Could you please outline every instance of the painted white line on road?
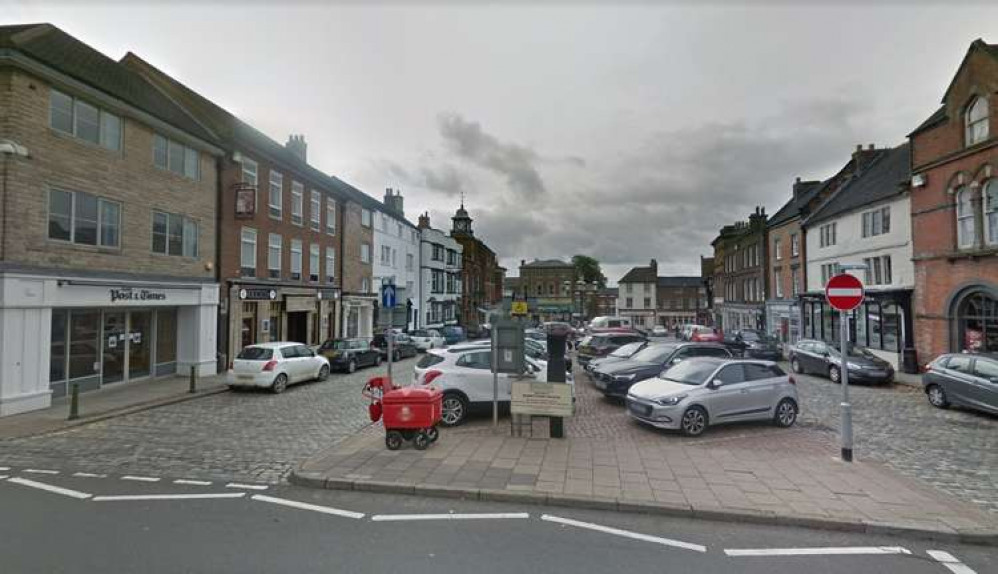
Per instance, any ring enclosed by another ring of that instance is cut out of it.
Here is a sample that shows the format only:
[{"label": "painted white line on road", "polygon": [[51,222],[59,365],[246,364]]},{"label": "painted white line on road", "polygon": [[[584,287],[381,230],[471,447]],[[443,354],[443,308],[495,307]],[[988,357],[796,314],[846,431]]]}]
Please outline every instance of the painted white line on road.
[{"label": "painted white line on road", "polygon": [[926,550],[927,554],[938,562],[942,563],[945,567],[955,574],[977,574],[974,570],[961,562],[961,561],[948,552],[936,550]]},{"label": "painted white line on road", "polygon": [[216,499],[239,498],[245,496],[245,493],[227,493],[174,494],[129,495],[94,496],[93,501],[133,501],[156,500],[180,500],[203,499]]},{"label": "painted white line on road", "polygon": [[573,520],[545,514],[541,516],[542,520],[611,534],[628,538],[696,551],[703,553],[707,552],[705,546],[666,538],[653,536],[605,526]]},{"label": "painted white line on road", "polygon": [[189,485],[205,486],[209,486],[213,483],[210,481],[197,480],[187,479],[178,479],[173,481],[174,484]]},{"label": "painted white line on road", "polygon": [[10,467],[2,466],[0,466],[0,471],[7,472],[5,471],[10,471]]},{"label": "painted white line on road", "polygon": [[267,485],[250,484],[236,483],[229,483],[224,486],[228,488],[244,489],[261,491],[269,489]]},{"label": "painted white line on road", "polygon": [[56,470],[38,469],[24,469],[25,473],[35,474],[56,475],[60,472]]},{"label": "painted white line on road", "polygon": [[529,518],[529,513],[478,513],[456,514],[450,513],[448,514],[417,514],[395,515],[375,515],[371,517],[371,521],[410,521],[433,520],[458,520],[491,519],[524,519]]},{"label": "painted white line on road", "polygon": [[322,513],[357,519],[363,518],[365,514],[357,512],[306,503],[263,495],[253,495],[251,499],[263,502],[267,502],[304,510],[309,510]]},{"label": "painted white line on road", "polygon": [[153,477],[137,476],[126,475],[121,477],[121,480],[133,481],[144,482],[159,482],[161,479],[157,477]]},{"label": "painted white line on road", "polygon": [[8,476],[10,475],[0,475],[0,480],[5,480],[10,477]]},{"label": "painted white line on road", "polygon": [[88,478],[105,478],[108,476],[105,474],[101,474],[82,472],[76,472],[71,475],[75,477]]},{"label": "painted white line on road", "polygon": [[773,548],[751,549],[724,549],[726,555],[734,557],[790,556],[840,555],[885,555],[912,554],[907,548],[899,547],[818,547],[814,548]]},{"label": "painted white line on road", "polygon": [[18,477],[8,479],[8,483],[13,483],[54,493],[79,499],[86,499],[91,497],[91,494],[69,489]]}]

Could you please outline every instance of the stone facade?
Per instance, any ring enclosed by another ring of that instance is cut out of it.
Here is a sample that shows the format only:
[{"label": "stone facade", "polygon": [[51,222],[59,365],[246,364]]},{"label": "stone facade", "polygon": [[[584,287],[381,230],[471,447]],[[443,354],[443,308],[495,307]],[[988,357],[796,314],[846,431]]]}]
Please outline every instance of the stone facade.
[{"label": "stone facade", "polygon": [[[972,44],[943,98],[943,107],[910,135],[913,162],[911,200],[913,255],[915,266],[915,339],[919,363],[925,365],[941,353],[968,350],[998,352],[998,230],[998,175],[998,47],[978,41]],[[986,116],[984,137],[972,142],[967,133],[968,111],[977,98],[982,98]],[[958,218],[963,221],[964,234],[960,234]]]}]

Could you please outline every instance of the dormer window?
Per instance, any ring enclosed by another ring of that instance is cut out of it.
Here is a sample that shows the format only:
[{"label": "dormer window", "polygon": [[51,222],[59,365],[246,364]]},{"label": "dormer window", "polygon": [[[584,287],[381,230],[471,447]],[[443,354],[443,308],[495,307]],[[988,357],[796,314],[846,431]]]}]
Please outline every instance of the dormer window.
[{"label": "dormer window", "polygon": [[976,97],[970,104],[967,109],[965,116],[966,134],[966,145],[970,146],[983,141],[988,138],[989,133],[988,114],[988,103],[986,99],[982,97]]}]

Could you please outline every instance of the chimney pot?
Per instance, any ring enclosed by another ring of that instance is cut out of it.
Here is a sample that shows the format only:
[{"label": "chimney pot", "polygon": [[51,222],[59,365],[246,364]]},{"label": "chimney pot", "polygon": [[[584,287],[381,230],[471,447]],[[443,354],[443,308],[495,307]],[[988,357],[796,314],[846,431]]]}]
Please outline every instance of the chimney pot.
[{"label": "chimney pot", "polygon": [[868,144],[868,150],[872,150],[871,151],[875,149],[875,147],[873,143],[869,143],[871,144]]},{"label": "chimney pot", "polygon": [[856,147],[856,151],[858,152],[862,151],[862,144],[857,144]]},{"label": "chimney pot", "polygon": [[800,183],[801,181],[801,177],[797,176],[799,177],[796,177],[795,182],[796,183]]}]

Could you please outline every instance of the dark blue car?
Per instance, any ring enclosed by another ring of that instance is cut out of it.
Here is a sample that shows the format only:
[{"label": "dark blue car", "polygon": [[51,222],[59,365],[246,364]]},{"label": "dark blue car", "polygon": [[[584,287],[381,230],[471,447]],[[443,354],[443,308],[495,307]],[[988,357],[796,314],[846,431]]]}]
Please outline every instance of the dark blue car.
[{"label": "dark blue car", "polygon": [[467,339],[464,329],[458,326],[447,326],[442,329],[441,333],[444,338],[447,345],[451,345],[459,343]]}]

